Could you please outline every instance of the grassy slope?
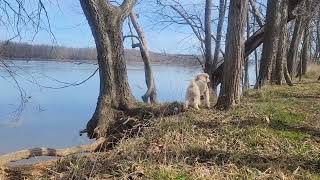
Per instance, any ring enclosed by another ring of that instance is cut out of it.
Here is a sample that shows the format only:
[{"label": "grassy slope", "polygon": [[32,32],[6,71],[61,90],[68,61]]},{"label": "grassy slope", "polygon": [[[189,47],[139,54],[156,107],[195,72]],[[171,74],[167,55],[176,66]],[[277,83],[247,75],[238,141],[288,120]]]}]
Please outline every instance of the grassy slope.
[{"label": "grassy slope", "polygon": [[203,109],[199,111],[190,110],[179,115],[157,119],[137,137],[123,139],[113,150],[103,153],[81,157],[70,157],[62,159],[40,172],[42,177],[70,178],[91,176],[98,178],[119,178],[166,179],[209,179],[232,178],[291,178],[320,179],[320,83],[314,83],[305,81],[292,87],[285,86],[268,86],[259,91],[253,90],[248,91],[242,100],[242,105],[234,110],[227,112]]}]

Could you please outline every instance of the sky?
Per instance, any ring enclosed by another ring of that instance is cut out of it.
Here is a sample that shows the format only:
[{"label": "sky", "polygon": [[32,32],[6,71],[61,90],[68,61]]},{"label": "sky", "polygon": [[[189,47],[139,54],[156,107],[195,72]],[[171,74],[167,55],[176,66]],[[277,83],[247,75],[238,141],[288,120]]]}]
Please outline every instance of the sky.
[{"label": "sky", "polygon": [[[20,38],[12,39],[14,41],[26,42],[34,44],[51,44],[72,47],[95,47],[94,40],[86,19],[82,11],[79,0],[43,0],[45,6],[48,13],[51,29],[56,40],[53,42],[53,36],[45,30],[41,30],[34,38],[35,33],[34,28],[25,28]],[[157,24],[152,14],[152,7],[145,3],[140,3],[135,7],[135,11],[139,14],[139,22],[145,31],[149,47],[153,52],[178,53],[185,53],[189,54],[197,52],[198,41],[191,35],[192,33],[188,27],[180,26],[171,26],[165,29]],[[0,40],[8,40],[14,36],[14,27],[12,30],[0,26]],[[30,9],[36,8],[34,5],[37,0],[25,0],[29,3],[25,5]],[[49,29],[45,18],[43,18],[43,25],[47,30]],[[124,34],[128,32],[127,23],[124,23]],[[125,48],[130,48],[129,43],[130,43],[129,39],[125,43]],[[190,0],[180,0],[185,3],[190,3]],[[193,3],[201,0],[194,0]]]}]

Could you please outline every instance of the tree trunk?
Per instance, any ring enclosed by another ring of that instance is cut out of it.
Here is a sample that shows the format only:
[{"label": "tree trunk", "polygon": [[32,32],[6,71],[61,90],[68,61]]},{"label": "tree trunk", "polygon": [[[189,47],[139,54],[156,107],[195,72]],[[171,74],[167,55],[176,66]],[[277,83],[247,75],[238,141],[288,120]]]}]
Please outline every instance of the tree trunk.
[{"label": "tree trunk", "polygon": [[[304,75],[305,75],[307,71],[307,65],[309,60],[310,62],[311,56],[311,34],[310,25],[312,16],[307,14],[305,20],[303,42],[302,52],[301,59],[301,70],[299,74]],[[310,5],[311,5],[310,1],[308,0],[306,1],[306,5],[307,11],[308,13],[311,9]]]},{"label": "tree trunk", "polygon": [[261,57],[259,75],[256,84],[255,88],[261,88],[265,83],[267,79],[271,80],[270,75],[270,74],[273,70],[273,66],[276,55],[277,49],[277,44],[279,35],[280,19],[281,15],[279,12],[281,8],[281,1],[275,0],[268,0],[266,21],[263,48]]},{"label": "tree trunk", "polygon": [[[226,0],[220,0],[219,9],[219,18],[217,28],[217,34],[215,43],[214,58],[213,57],[212,71],[214,71],[216,70],[219,59],[219,54],[221,46],[222,34],[223,27],[225,15],[227,5],[226,4]],[[217,84],[215,83],[216,81],[215,79],[211,79],[212,89],[213,87],[214,92],[216,92]]]},{"label": "tree trunk", "polygon": [[[250,88],[249,81],[249,57],[250,56],[246,57],[246,61],[244,63],[244,89],[246,89]],[[247,39],[251,38],[250,37],[250,18],[249,9],[247,12],[247,19],[246,30],[247,32],[246,31]]]},{"label": "tree trunk", "polygon": [[157,95],[155,83],[154,79],[153,74],[150,63],[151,59],[150,57],[148,48],[144,33],[142,29],[137,20],[137,18],[136,14],[132,11],[130,14],[130,18],[133,25],[137,33],[140,40],[139,47],[142,59],[144,63],[145,76],[145,80],[147,85],[148,90],[147,91],[142,97],[143,101],[147,103],[149,102],[149,98],[150,99],[150,103],[156,103],[157,101]]},{"label": "tree trunk", "polygon": [[221,87],[221,91],[217,102],[216,107],[224,109],[228,109],[236,105],[240,102],[240,83],[241,79],[242,63],[244,56],[244,38],[243,38],[245,23],[246,25],[246,14],[247,10],[248,0],[231,0],[229,8],[228,23],[226,44],[224,72],[223,79]]},{"label": "tree trunk", "polygon": [[207,72],[210,76],[211,78],[212,66],[212,52],[211,31],[211,20],[212,4],[212,0],[206,0],[205,9],[205,68],[204,70],[206,74]]},{"label": "tree trunk", "polygon": [[[287,22],[288,6],[288,0],[283,0],[281,3],[281,7],[282,7],[280,11],[281,11],[280,30],[279,36],[278,49],[276,59],[274,77],[273,82],[278,85],[280,85],[282,84],[283,74],[284,76],[286,72],[287,74],[287,69],[288,68],[284,68],[284,63],[286,62],[287,54],[287,40],[288,32],[287,25],[286,20]],[[288,84],[292,84],[291,81],[292,80],[287,78],[289,77],[286,77],[286,81]]]},{"label": "tree trunk", "polygon": [[135,3],[135,0],[131,1],[124,1],[122,5],[118,7],[116,7],[103,0],[80,0],[81,5],[90,27],[95,41],[98,56],[98,60],[100,81],[100,90],[97,105],[93,116],[87,124],[87,133],[90,138],[96,138],[106,136],[110,130],[117,124],[116,119],[117,113],[122,110],[127,110],[134,105],[135,102],[128,83],[126,64],[124,57],[124,53],[122,29],[122,24],[125,18],[129,13]]},{"label": "tree trunk", "polygon": [[288,71],[291,77],[293,77],[294,69],[294,65],[296,61],[298,54],[299,46],[301,42],[303,31],[302,25],[302,21],[303,21],[301,16],[299,16],[296,20],[294,28],[294,31],[289,49],[287,60],[287,63]]}]

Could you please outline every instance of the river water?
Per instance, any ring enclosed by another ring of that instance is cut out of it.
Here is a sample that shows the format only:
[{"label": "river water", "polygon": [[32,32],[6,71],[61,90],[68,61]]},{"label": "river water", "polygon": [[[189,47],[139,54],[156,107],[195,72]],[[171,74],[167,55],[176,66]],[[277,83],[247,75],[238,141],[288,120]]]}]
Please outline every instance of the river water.
[{"label": "river water", "polygon": [[[51,89],[69,85],[65,83],[76,83],[80,82],[88,77],[97,69],[97,65],[86,63],[57,62],[53,61],[14,61],[6,61],[6,65],[10,66],[10,73],[4,68],[0,68],[0,85],[1,89],[0,98],[0,154],[18,150],[36,147],[45,147],[60,148],[88,143],[90,140],[83,136],[79,137],[79,131],[85,127],[88,120],[94,111],[98,95],[99,85],[98,73],[81,85],[58,89]],[[184,99],[184,92],[192,76],[200,71],[200,67],[191,67],[179,65],[166,65],[154,64],[153,67],[158,93],[158,97],[160,102],[181,101]],[[139,100],[146,90],[144,78],[143,64],[139,63],[127,65],[129,82],[134,96]],[[20,106],[21,102],[20,93],[14,80],[11,76],[13,74],[19,85],[22,91],[26,95],[24,106]]]},{"label": "river water", "polygon": [[[88,143],[91,141],[85,136],[79,136],[79,131],[85,128],[87,122],[94,111],[98,95],[99,85],[98,73],[81,85],[58,89],[59,87],[68,86],[68,83],[78,83],[86,79],[97,69],[97,65],[88,63],[80,63],[48,61],[4,61],[9,68],[9,71],[3,68],[3,63],[0,69],[0,85],[1,89],[0,98],[0,154],[36,147],[43,147],[60,148]],[[183,101],[186,88],[193,75],[201,71],[200,67],[165,64],[152,64],[158,92],[158,98],[160,102]],[[146,90],[144,75],[143,64],[139,63],[127,64],[129,83],[135,98],[141,101],[141,97]],[[15,80],[17,81],[22,92],[25,96],[23,107],[20,106],[21,102],[20,93],[17,87]],[[256,80],[250,77],[251,84]],[[253,68],[250,68],[251,73],[253,77]]]}]

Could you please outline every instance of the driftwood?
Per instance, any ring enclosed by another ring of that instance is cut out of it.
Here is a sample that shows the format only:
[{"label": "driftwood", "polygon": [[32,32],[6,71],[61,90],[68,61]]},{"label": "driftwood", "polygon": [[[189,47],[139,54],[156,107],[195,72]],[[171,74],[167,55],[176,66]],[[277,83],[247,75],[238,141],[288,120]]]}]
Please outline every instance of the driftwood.
[{"label": "driftwood", "polygon": [[77,146],[68,148],[61,149],[43,148],[36,148],[14,152],[0,156],[0,166],[4,165],[10,162],[19,161],[17,160],[27,159],[38,156],[49,156],[64,157],[69,155],[74,154],[85,152],[93,152],[99,150],[97,149],[106,142],[106,138],[101,137],[93,143],[88,145]]}]

